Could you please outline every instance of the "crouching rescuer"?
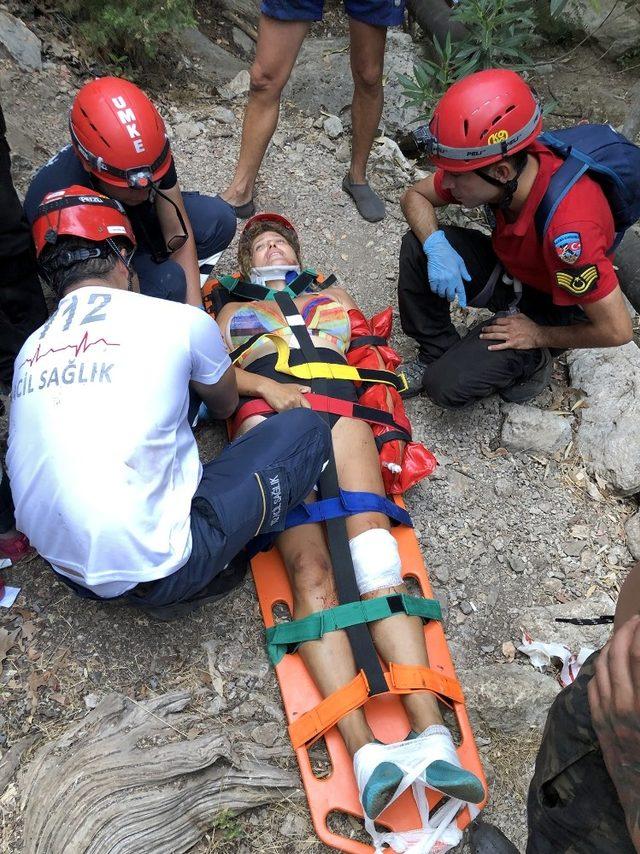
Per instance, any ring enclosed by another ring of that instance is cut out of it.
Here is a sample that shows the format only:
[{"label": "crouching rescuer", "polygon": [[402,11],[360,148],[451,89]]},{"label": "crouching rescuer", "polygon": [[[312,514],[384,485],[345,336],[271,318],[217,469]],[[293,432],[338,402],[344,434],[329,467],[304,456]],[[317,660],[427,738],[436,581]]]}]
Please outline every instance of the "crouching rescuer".
[{"label": "crouching rescuer", "polygon": [[56,574],[81,597],[124,600],[170,617],[172,609],[218,597],[240,581],[247,562],[236,559],[253,536],[281,531],[289,508],[299,503],[312,488],[330,451],[329,429],[315,413],[305,410],[283,413],[226,448],[220,456],[202,467],[190,424],[201,399],[217,419],[229,416],[239,403],[234,372],[214,320],[195,307],[141,295],[131,261],[137,242],[121,203],[85,187],[75,186],[48,194],[37,209],[33,230],[40,268],[60,299],[55,313],[26,340],[17,358],[12,391],[8,463],[18,529],[25,533]]},{"label": "crouching rescuer", "polygon": [[[436,106],[430,125],[416,132],[437,171],[405,192],[401,205],[410,228],[403,240],[400,256],[399,305],[403,329],[418,345],[417,359],[404,366],[409,386],[406,397],[423,392],[444,408],[462,408],[497,391],[506,401],[521,402],[541,392],[549,382],[553,357],[566,349],[623,345],[632,339],[632,327],[613,264],[613,252],[624,230],[640,216],[640,150],[606,125],[582,125],[539,136],[543,119],[537,96],[516,72],[492,69],[473,74],[452,85]],[[492,230],[490,238],[478,229],[439,224],[435,210],[449,204],[485,208]],[[495,313],[489,320],[478,322],[462,339],[451,321],[450,303],[457,299],[460,306],[488,307]]]}]

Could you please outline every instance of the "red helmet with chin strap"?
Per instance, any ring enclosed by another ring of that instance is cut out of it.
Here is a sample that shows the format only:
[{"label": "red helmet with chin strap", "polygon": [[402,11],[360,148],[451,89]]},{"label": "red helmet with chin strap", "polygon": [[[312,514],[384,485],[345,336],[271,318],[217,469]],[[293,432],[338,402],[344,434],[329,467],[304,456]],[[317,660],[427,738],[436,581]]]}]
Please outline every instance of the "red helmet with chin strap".
[{"label": "red helmet with chin strap", "polygon": [[280,214],[269,212],[265,212],[256,214],[248,219],[246,222],[242,232],[244,234],[258,222],[275,223],[292,232],[297,236],[297,233],[295,228],[290,221]]},{"label": "red helmet with chin strap", "polygon": [[451,86],[437,104],[428,128],[420,129],[419,141],[427,150],[433,164],[451,173],[461,173],[477,170],[526,148],[540,133],[542,125],[541,106],[534,92],[516,72],[503,69],[490,69],[469,75]]},{"label": "red helmet with chin strap", "polygon": [[48,193],[42,201],[37,210],[32,229],[37,256],[39,257],[46,246],[55,244],[59,237],[72,236],[99,243],[124,237],[130,242],[132,248],[136,247],[136,239],[130,223],[122,206],[118,201],[88,188],[77,185],[62,190]]},{"label": "red helmet with chin strap", "polygon": [[157,181],[167,172],[171,163],[171,152],[164,122],[149,98],[134,84],[122,78],[102,77],[85,84],[76,95],[70,114],[69,123],[72,142],[78,155],[93,175],[106,183],[119,187],[144,188]]}]

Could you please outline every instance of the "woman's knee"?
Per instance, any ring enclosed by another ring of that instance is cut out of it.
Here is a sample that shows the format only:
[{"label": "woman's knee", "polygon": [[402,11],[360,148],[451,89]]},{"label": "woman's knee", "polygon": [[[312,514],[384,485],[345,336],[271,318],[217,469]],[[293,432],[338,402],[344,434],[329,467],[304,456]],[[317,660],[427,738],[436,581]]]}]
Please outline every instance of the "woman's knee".
[{"label": "woman's knee", "polygon": [[332,566],[328,555],[312,553],[308,547],[302,547],[288,557],[287,564],[291,577],[293,590],[296,600],[311,604],[313,610],[320,610],[328,605],[335,597]]}]

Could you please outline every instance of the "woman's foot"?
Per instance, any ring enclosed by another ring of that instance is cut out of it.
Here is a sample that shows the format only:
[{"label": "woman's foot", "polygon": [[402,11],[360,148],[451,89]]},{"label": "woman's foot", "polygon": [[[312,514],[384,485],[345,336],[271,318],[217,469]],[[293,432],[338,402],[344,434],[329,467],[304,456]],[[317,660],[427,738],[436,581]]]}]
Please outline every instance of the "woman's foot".
[{"label": "woman's foot", "polygon": [[386,745],[376,741],[365,745],[357,751],[354,757],[354,769],[358,785],[361,803],[365,813],[369,818],[374,819],[382,812],[391,801],[403,779],[404,773],[395,763],[383,760]]},{"label": "woman's foot", "polygon": [[473,773],[461,767],[449,730],[443,725],[432,725],[420,734],[411,732],[406,741],[389,745],[373,742],[364,745],[354,754],[354,769],[363,810],[370,819],[374,819],[393,801],[401,786],[403,790],[419,779],[428,787],[447,796],[471,803],[480,803],[485,795],[483,784]]},{"label": "woman's foot", "polygon": [[482,801],[485,795],[483,784],[475,774],[461,767],[449,730],[443,725],[432,725],[423,732],[419,734],[412,731],[407,738],[408,742],[423,746],[424,751],[431,750],[436,751],[442,755],[428,764],[423,772],[422,777],[427,786],[448,796],[472,803],[478,803]]}]

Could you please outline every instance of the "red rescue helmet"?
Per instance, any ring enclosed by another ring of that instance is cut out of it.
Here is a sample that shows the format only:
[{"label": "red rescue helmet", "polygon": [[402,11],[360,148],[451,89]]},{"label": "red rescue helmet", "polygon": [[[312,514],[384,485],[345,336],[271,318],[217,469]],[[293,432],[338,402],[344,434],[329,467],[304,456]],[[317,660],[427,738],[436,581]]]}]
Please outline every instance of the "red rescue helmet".
[{"label": "red rescue helmet", "polygon": [[256,214],[247,220],[242,232],[244,234],[257,223],[262,222],[271,223],[275,223],[292,232],[297,236],[297,232],[291,222],[281,215],[273,212],[266,212]]},{"label": "red rescue helmet", "polygon": [[425,145],[434,165],[452,173],[461,173],[476,170],[496,162],[529,146],[542,130],[542,111],[538,98],[518,73],[504,69],[489,69],[469,75],[451,86],[436,105],[428,130],[424,129],[421,142]]},{"label": "red rescue helmet", "polygon": [[136,239],[130,223],[123,207],[118,201],[93,190],[78,185],[74,185],[66,189],[48,193],[39,206],[33,223],[32,232],[38,258],[46,246],[55,244],[59,237],[72,236],[99,243],[125,237],[130,243],[133,249],[136,245]]},{"label": "red rescue helmet", "polygon": [[134,84],[124,79],[115,77],[102,77],[85,84],[76,95],[70,114],[69,123],[72,142],[77,153],[91,173],[106,183],[119,187],[144,188],[161,179],[171,165],[171,150],[164,122],[149,98]]}]

